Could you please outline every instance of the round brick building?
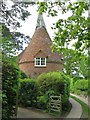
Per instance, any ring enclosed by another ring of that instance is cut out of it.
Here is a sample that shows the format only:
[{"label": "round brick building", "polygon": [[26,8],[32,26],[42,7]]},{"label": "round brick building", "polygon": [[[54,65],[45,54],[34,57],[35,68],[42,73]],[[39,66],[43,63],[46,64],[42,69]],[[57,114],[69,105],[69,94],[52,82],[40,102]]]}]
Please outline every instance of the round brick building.
[{"label": "round brick building", "polygon": [[42,15],[39,15],[37,21],[36,29],[31,41],[27,47],[19,56],[19,63],[18,61],[19,67],[20,69],[29,76],[32,77],[34,77],[44,72],[57,71],[62,71],[63,65],[62,59],[62,55],[55,52],[55,53],[52,52],[51,47],[52,42],[50,38],[48,33],[47,32],[44,22]]}]

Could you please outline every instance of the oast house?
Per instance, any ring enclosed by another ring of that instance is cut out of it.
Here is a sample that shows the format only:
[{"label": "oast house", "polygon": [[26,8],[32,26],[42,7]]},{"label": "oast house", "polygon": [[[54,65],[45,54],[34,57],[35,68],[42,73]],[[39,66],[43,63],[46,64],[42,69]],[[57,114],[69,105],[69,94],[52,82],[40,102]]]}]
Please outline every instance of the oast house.
[{"label": "oast house", "polygon": [[62,54],[60,54],[52,52],[51,46],[52,42],[48,33],[46,29],[44,21],[42,15],[39,14],[38,16],[37,23],[34,35],[33,35],[32,39],[25,50],[18,56],[19,58],[19,62],[18,60],[19,67],[21,70],[22,71],[28,75],[28,76],[33,77],[37,76],[42,73],[44,72],[57,71],[62,71],[63,65],[62,58]]}]

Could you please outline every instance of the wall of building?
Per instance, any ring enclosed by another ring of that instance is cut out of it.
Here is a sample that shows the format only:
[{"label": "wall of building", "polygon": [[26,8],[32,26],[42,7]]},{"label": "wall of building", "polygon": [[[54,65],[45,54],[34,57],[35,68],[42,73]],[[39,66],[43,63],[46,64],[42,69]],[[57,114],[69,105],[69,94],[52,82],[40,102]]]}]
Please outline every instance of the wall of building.
[{"label": "wall of building", "polygon": [[62,71],[63,67],[63,65],[59,63],[47,63],[46,67],[38,67],[34,66],[34,62],[28,63],[30,62],[26,63],[19,64],[19,68],[24,72],[28,74],[27,75],[31,77],[35,77],[41,74],[41,73],[53,71]]}]

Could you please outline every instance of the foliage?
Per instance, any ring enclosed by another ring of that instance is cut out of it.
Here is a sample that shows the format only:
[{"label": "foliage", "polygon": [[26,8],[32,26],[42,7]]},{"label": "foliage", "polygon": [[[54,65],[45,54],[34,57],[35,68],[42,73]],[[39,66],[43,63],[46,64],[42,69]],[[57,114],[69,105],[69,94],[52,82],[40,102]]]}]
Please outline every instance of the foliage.
[{"label": "foliage", "polygon": [[37,84],[35,80],[26,78],[27,79],[22,79],[18,82],[20,82],[19,91],[19,104],[23,106],[36,107],[36,103],[38,91]]},{"label": "foliage", "polygon": [[74,93],[74,79],[71,78],[70,81],[70,92],[73,93]]},{"label": "foliage", "polygon": [[37,98],[37,108],[41,109],[45,109],[43,110],[47,109],[48,101],[49,101],[48,96],[44,94],[45,95],[39,96]]},{"label": "foliage", "polygon": [[1,49],[3,54],[7,56],[12,56],[14,54],[15,56],[17,51],[18,53],[18,51],[23,49],[23,42],[24,42],[28,43],[26,42],[30,39],[29,36],[25,36],[25,35],[18,32],[10,32],[9,28],[7,28],[4,24],[0,24],[1,29],[0,32],[2,36],[0,36],[0,39],[2,39],[0,43],[1,43],[1,48],[0,49]]},{"label": "foliage", "polygon": [[17,97],[18,83],[18,79],[20,76],[19,70],[17,66],[8,61],[3,59],[2,62],[3,65],[2,70],[2,84],[3,82],[2,87],[2,91],[3,89],[2,94],[2,107],[3,105],[2,110],[2,117],[4,120],[8,120],[9,119],[13,116],[16,115],[17,110],[16,112]]},{"label": "foliage", "polygon": [[[70,85],[69,80],[69,76],[68,78],[65,74],[64,76],[64,73],[56,72],[50,72],[48,73],[44,73],[40,75],[37,79],[39,91],[39,100],[44,99],[44,103],[41,105],[44,105],[40,107],[44,108],[42,109],[47,108],[47,104],[49,100],[50,95],[60,95],[61,93],[62,97],[62,103],[64,106],[66,102],[67,103],[69,96],[69,91],[70,93],[69,88],[69,83]],[[46,98],[48,99],[45,99]]]},{"label": "foliage", "polygon": [[[88,30],[89,25],[90,21],[90,18],[89,17],[85,17],[85,14],[84,13],[88,12],[88,3],[86,2],[75,2],[71,3],[70,0],[69,0],[65,3],[66,2],[49,2],[46,4],[45,2],[39,3],[39,9],[38,9],[40,13],[47,12],[48,12],[49,15],[53,16],[57,16],[60,10],[61,10],[62,14],[65,14],[69,12],[73,13],[70,15],[72,16],[70,16],[66,19],[60,18],[62,19],[60,19],[56,22],[54,27],[52,28],[56,30],[54,39],[54,43],[53,48],[58,49],[61,51],[64,49],[62,48],[70,44],[71,41],[74,41],[74,46],[77,51],[81,51],[86,52],[82,50],[88,50],[89,44],[88,45],[90,33]],[[58,10],[55,13],[54,11],[56,10],[56,6]]]},{"label": "foliage", "polygon": [[[26,19],[30,14],[26,9],[27,7],[28,9],[28,4],[26,4],[23,2],[17,2],[13,1],[10,3],[7,2],[9,1],[3,1],[5,2],[1,2],[1,6],[3,7],[0,7],[0,9],[2,12],[2,18],[0,20],[3,24],[4,22],[6,26],[10,26],[14,29],[16,29],[16,28],[21,26],[19,20],[20,19],[25,21]],[[33,5],[32,1],[31,4],[32,5]]]},{"label": "foliage", "polygon": [[71,76],[69,77],[73,77],[75,80],[75,78],[78,79],[83,78],[87,79],[88,75],[88,69],[87,71],[88,65],[88,57],[86,55],[79,53],[75,50],[70,49],[66,48],[65,48],[62,53],[63,53],[63,57],[64,67],[64,73]]},{"label": "foliage", "polygon": [[87,91],[88,89],[88,80],[77,80],[75,84],[75,89],[78,90],[83,91]]},{"label": "foliage", "polygon": [[[38,2],[38,10],[41,15],[44,11],[46,13],[47,11],[48,16],[58,16],[61,12],[63,16],[64,15],[67,15],[65,19],[64,17],[59,19],[58,19],[56,23],[54,23],[52,29],[53,29],[55,33],[53,41],[52,50],[54,51],[58,51],[60,54],[62,51],[64,58],[64,70],[65,74],[69,75],[72,77],[78,78],[82,77],[86,79],[87,79],[88,75],[88,69],[87,71],[88,63],[88,58],[87,56],[88,49],[90,45],[89,36],[90,36],[90,32],[88,31],[90,26],[90,17],[86,16],[87,13],[88,15],[88,2],[72,2],[69,0],[68,0],[65,2],[60,1],[56,2]],[[74,50],[71,50],[69,46],[73,47]],[[85,53],[86,55],[84,58]],[[67,14],[70,13],[69,15]],[[72,46],[71,45],[72,43]]]},{"label": "foliage", "polygon": [[21,71],[21,79],[24,79],[29,77],[25,74],[25,73]]},{"label": "foliage", "polygon": [[[0,10],[2,11],[2,15],[0,21],[0,36],[1,42],[0,42],[2,47],[0,48],[6,56],[13,55],[13,54],[15,55],[18,51],[23,49],[23,43],[27,43],[29,40],[30,39],[29,36],[25,36],[25,35],[19,32],[15,32],[17,28],[20,27],[21,27],[21,25],[20,20],[25,21],[28,16],[31,15],[28,11],[27,8],[28,8],[28,4],[27,4],[23,2],[18,2],[20,3],[13,1],[2,1],[4,2],[0,2],[0,6],[1,4]],[[29,4],[32,5],[36,3],[32,2]],[[11,32],[11,28],[14,31],[14,32]]]},{"label": "foliage", "polygon": [[88,80],[83,79],[79,79],[75,81],[74,79],[71,79],[70,84],[70,92],[73,93],[80,95],[87,96],[88,94],[89,89],[88,86]]}]

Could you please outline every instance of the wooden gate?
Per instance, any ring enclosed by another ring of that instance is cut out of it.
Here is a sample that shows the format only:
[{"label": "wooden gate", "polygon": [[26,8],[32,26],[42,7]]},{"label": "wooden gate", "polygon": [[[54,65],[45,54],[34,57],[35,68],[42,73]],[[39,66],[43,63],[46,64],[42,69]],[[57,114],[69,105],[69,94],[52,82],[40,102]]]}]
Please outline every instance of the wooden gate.
[{"label": "wooden gate", "polygon": [[49,112],[56,112],[60,114],[61,114],[62,107],[61,102],[61,95],[59,96],[50,96],[50,99],[48,108]]}]

